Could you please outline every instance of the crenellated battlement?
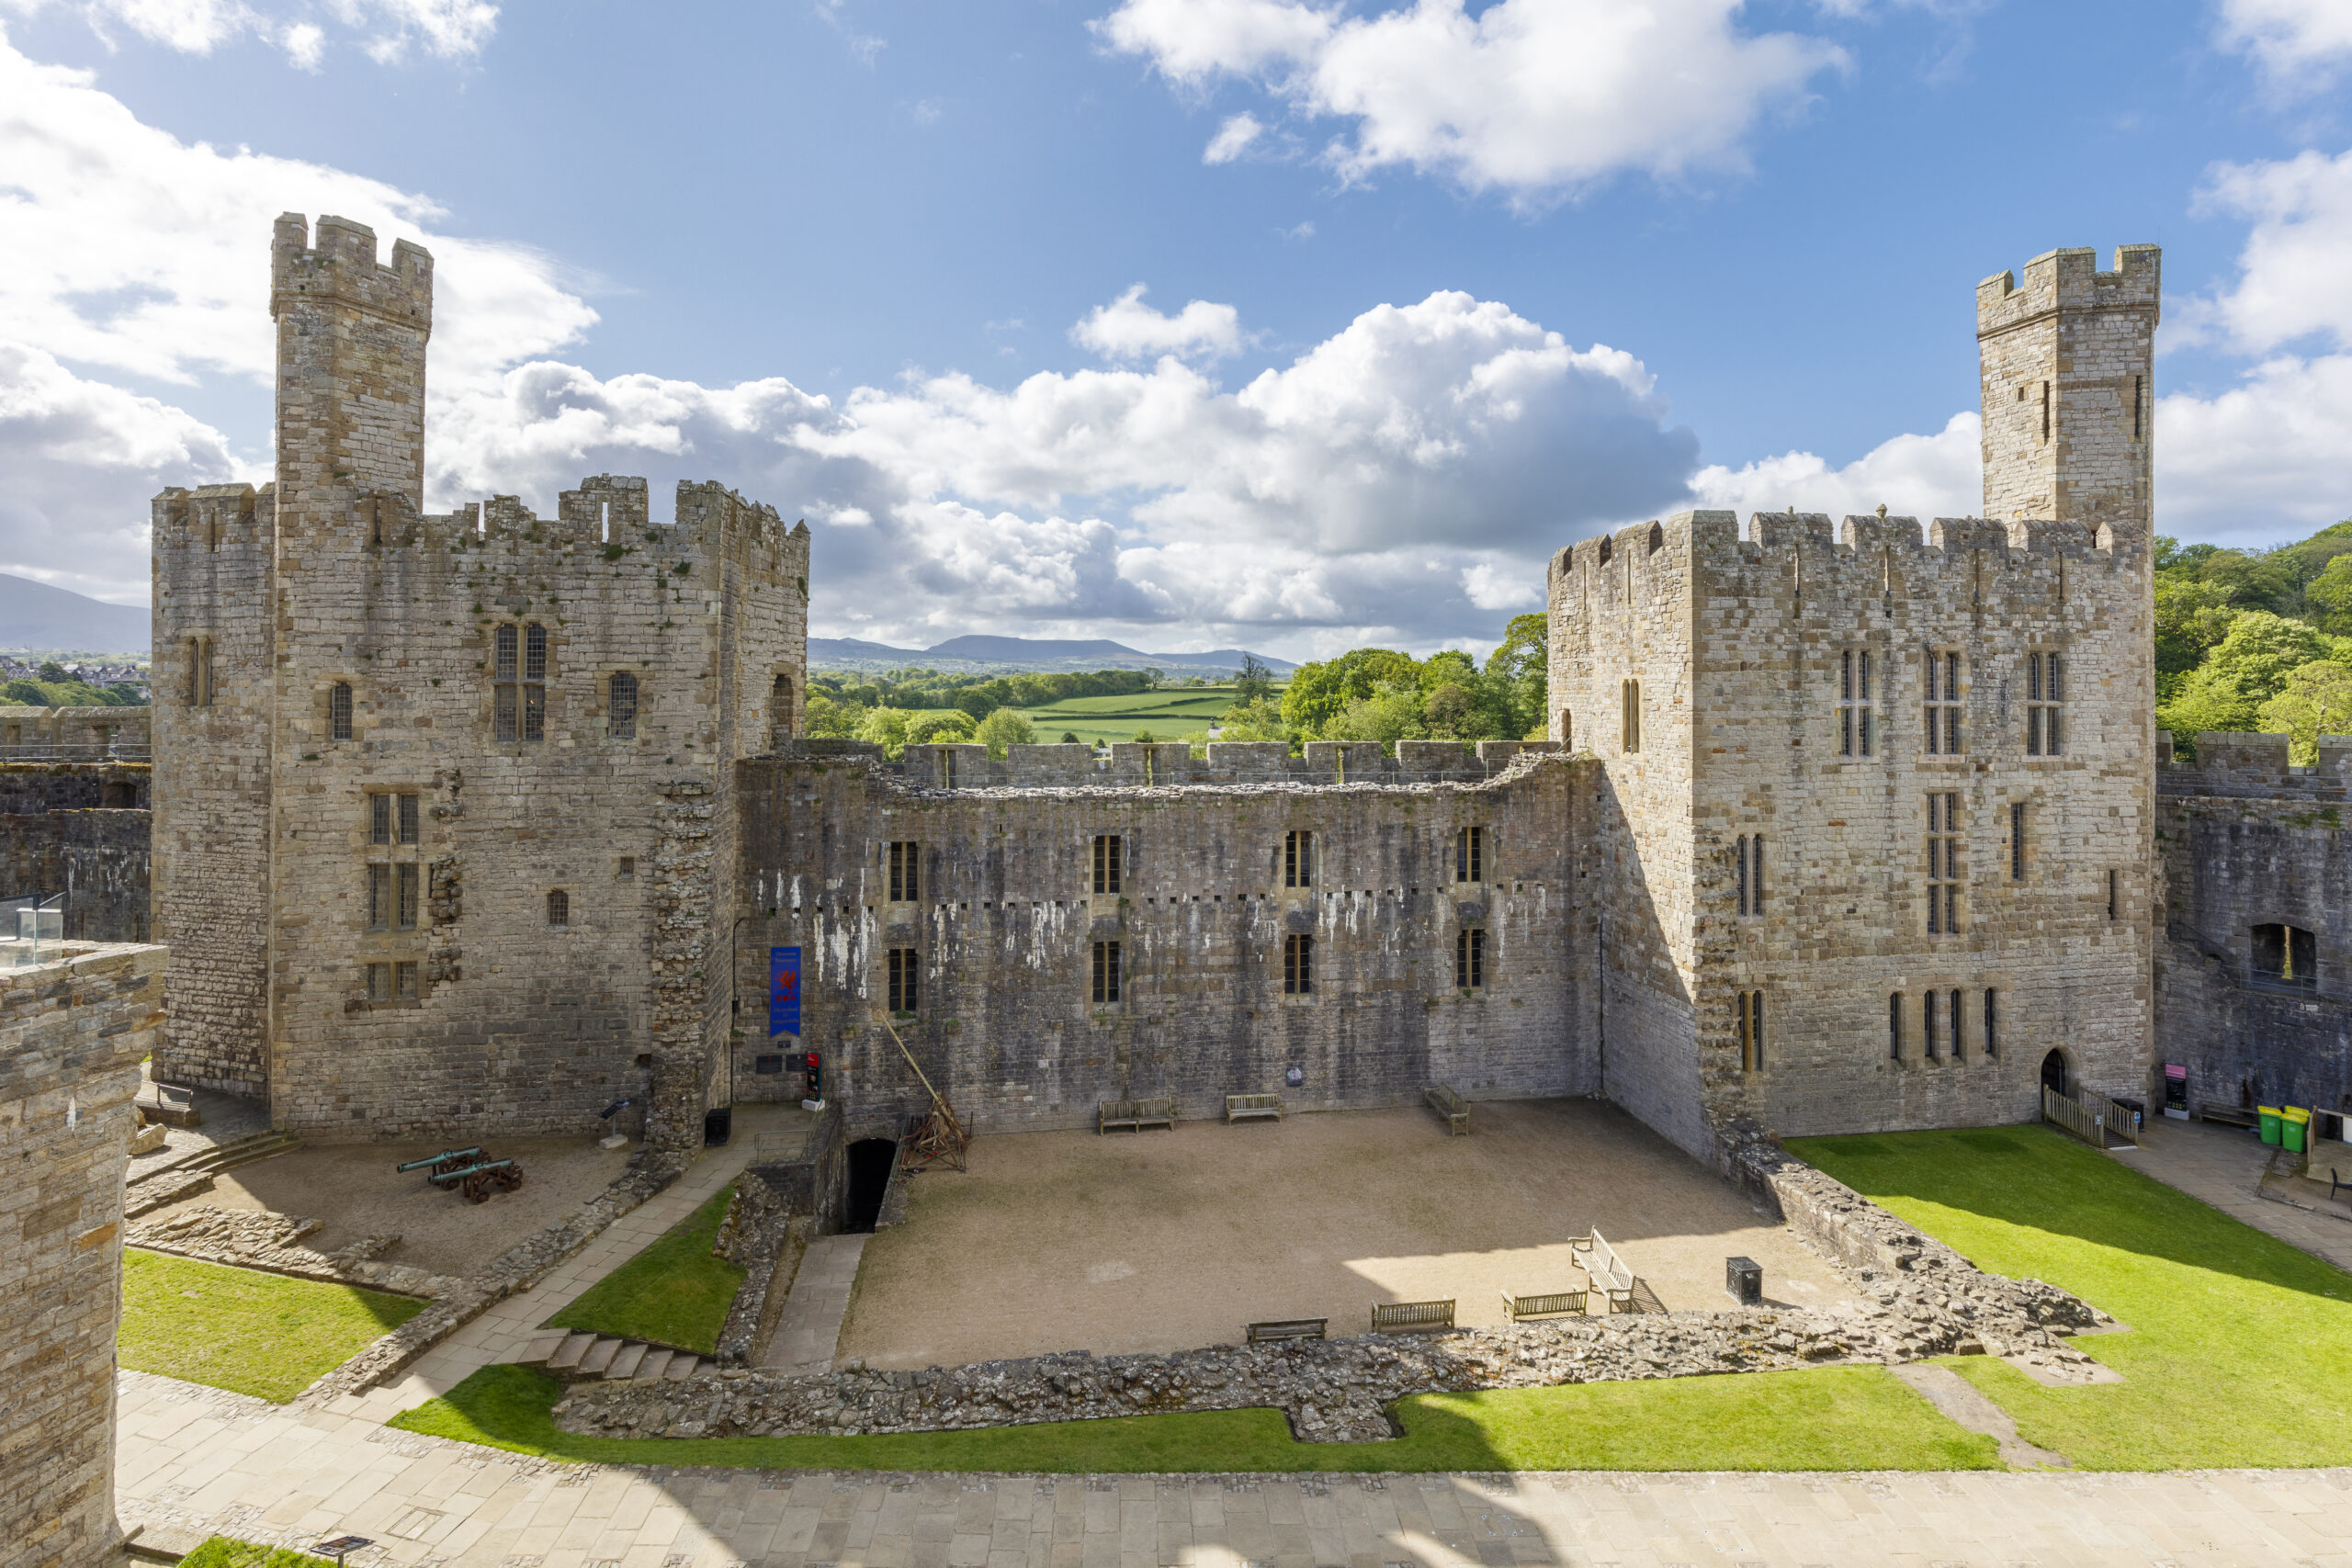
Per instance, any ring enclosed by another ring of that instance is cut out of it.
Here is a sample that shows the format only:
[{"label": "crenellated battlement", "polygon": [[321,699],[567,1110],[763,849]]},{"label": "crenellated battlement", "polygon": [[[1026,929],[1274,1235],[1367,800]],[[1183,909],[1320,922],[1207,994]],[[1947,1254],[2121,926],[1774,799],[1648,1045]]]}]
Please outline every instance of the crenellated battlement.
[{"label": "crenellated battlement", "polygon": [[2112,272],[2098,271],[2095,248],[2064,248],[2050,251],[2026,263],[2022,285],[2009,270],[1986,278],[1976,288],[1979,339],[2009,331],[2061,311],[2158,310],[2160,306],[2161,249],[2152,243],[2118,246]]},{"label": "crenellated battlement", "polygon": [[315,245],[304,214],[282,214],[275,224],[271,254],[271,314],[278,319],[307,299],[324,299],[397,321],[429,335],[432,316],[433,261],[429,252],[404,238],[394,243],[389,266],[378,264],[376,237],[371,228],[336,216],[322,215],[317,221]]},{"label": "crenellated battlement", "polygon": [[[1125,790],[1181,786],[1371,786],[1449,783],[1478,785],[1543,757],[1567,754],[1557,742],[1406,740],[1392,757],[1377,743],[1308,742],[1301,757],[1281,742],[1209,742],[1201,757],[1185,742],[1114,742],[1104,758],[1084,744],[1010,745],[1003,760],[990,759],[988,746],[975,743],[910,745],[892,772],[910,787],[956,790],[1048,789]],[[775,753],[785,761],[862,758],[883,766],[881,747],[855,741],[795,740]]]},{"label": "crenellated battlement", "polygon": [[1824,513],[1755,513],[1742,530],[1736,513],[1727,511],[1691,511],[1577,542],[1555,553],[1549,573],[1555,588],[1564,577],[1626,562],[1642,563],[1664,553],[1672,564],[1691,564],[1705,571],[1738,571],[1764,565],[1816,562],[1823,570],[1883,567],[1891,558],[1907,577],[1947,570],[1977,570],[1980,554],[2005,568],[2024,568],[2064,559],[2102,566],[2144,555],[2145,533],[2126,525],[2020,520],[2004,523],[1977,518],[1935,518],[1925,526],[1913,516],[1848,515],[1838,524]]}]

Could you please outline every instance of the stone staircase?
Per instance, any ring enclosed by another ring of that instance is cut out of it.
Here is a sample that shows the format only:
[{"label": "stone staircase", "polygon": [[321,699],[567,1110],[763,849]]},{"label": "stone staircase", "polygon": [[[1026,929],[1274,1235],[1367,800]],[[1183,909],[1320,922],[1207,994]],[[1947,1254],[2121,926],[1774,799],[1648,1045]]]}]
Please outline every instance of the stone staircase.
[{"label": "stone staircase", "polygon": [[548,1330],[531,1341],[516,1359],[518,1364],[539,1366],[566,1382],[595,1379],[683,1382],[703,1364],[704,1359],[695,1354],[649,1343],[579,1331]]},{"label": "stone staircase", "polygon": [[217,1174],[298,1148],[300,1141],[288,1134],[264,1131],[175,1157],[139,1172],[126,1189],[125,1218],[132,1219],[209,1190]]}]

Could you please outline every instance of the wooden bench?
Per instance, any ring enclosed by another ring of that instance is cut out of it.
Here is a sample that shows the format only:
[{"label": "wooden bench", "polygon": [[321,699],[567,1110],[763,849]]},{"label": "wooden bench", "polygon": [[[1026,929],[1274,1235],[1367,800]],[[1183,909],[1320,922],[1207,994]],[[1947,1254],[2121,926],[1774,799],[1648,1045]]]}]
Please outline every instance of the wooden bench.
[{"label": "wooden bench", "polygon": [[1114,1129],[1139,1131],[1148,1126],[1159,1126],[1172,1130],[1175,1121],[1173,1097],[1156,1098],[1100,1102],[1098,1134],[1106,1134]]},{"label": "wooden bench", "polygon": [[1595,1229],[1583,1237],[1570,1239],[1571,1250],[1589,1254],[1584,1266],[1595,1288],[1604,1292],[1610,1314],[1637,1312],[1633,1294],[1639,1280]]},{"label": "wooden bench", "polygon": [[2221,1102],[2203,1102],[2199,1105],[2198,1115],[2200,1121],[2237,1126],[2251,1129],[2259,1127],[2258,1116],[2256,1110]]},{"label": "wooden bench", "polygon": [[1272,1320],[1250,1323],[1247,1326],[1247,1342],[1251,1344],[1302,1339],[1319,1339],[1327,1337],[1328,1318]]},{"label": "wooden bench", "polygon": [[1277,1093],[1245,1093],[1226,1095],[1226,1114],[1228,1124],[1245,1119],[1281,1119],[1283,1114],[1283,1098]]},{"label": "wooden bench", "polygon": [[1540,1317],[1587,1314],[1588,1291],[1577,1291],[1517,1296],[1505,1290],[1501,1294],[1507,1315],[1513,1322]]},{"label": "wooden bench", "polygon": [[1451,1330],[1454,1326],[1455,1301],[1448,1300],[1373,1304],[1370,1328],[1374,1332],[1410,1332]]},{"label": "wooden bench", "polygon": [[1442,1084],[1430,1086],[1425,1089],[1425,1101],[1439,1114],[1446,1120],[1450,1135],[1469,1135],[1469,1106],[1457,1092]]}]

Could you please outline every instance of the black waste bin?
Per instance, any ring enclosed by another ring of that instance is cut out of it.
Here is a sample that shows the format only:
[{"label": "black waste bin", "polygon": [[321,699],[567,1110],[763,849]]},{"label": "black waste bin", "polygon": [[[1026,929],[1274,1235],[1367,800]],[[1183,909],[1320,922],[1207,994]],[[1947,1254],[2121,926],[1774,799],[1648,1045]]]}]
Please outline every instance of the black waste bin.
[{"label": "black waste bin", "polygon": [[2132,1114],[2134,1134],[2143,1129],[2145,1124],[2145,1110],[2143,1102],[2135,1099],[2120,1097],[2111,1097],[2115,1104],[2128,1111]]},{"label": "black waste bin", "polygon": [[1762,1273],[1760,1266],[1751,1258],[1742,1256],[1733,1256],[1726,1258],[1726,1290],[1736,1303],[1743,1305],[1759,1305],[1762,1299]]}]

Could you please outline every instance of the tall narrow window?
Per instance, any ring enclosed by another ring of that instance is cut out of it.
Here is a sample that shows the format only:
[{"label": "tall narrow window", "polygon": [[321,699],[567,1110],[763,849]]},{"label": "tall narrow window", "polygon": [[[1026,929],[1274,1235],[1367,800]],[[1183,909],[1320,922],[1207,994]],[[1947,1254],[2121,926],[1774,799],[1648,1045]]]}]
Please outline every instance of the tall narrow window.
[{"label": "tall narrow window", "polygon": [[2111,868],[2107,874],[2107,919],[2111,922],[2118,919],[2119,909],[2119,873]]},{"label": "tall narrow window", "polygon": [[608,681],[607,734],[613,739],[635,739],[639,703],[639,681],[634,672],[619,671],[612,674]]},{"label": "tall narrow window", "polygon": [[1956,987],[1950,992],[1949,998],[1950,1010],[1949,1022],[1951,1055],[1956,1063],[1964,1057],[1963,1021],[1963,992]]},{"label": "tall narrow window", "polygon": [[795,695],[794,682],[789,675],[780,673],[774,678],[770,708],[771,736],[772,746],[779,750],[790,738],[793,731]]},{"label": "tall narrow window", "polygon": [[213,681],[212,644],[209,638],[192,637],[187,640],[188,671],[187,700],[191,706],[208,706],[212,705],[214,693]]},{"label": "tall narrow window", "polygon": [[547,896],[547,923],[550,928],[564,929],[570,926],[570,913],[569,896],[566,890],[558,889],[549,891]]},{"label": "tall narrow window", "polygon": [[1486,933],[1483,929],[1468,928],[1458,931],[1456,953],[1456,985],[1459,989],[1471,990],[1482,988],[1484,984]]},{"label": "tall narrow window", "polygon": [[395,928],[405,931],[417,929],[419,914],[419,866],[413,863],[395,864],[396,906],[395,910]]},{"label": "tall narrow window", "polygon": [[1839,755],[1870,757],[1872,744],[1871,694],[1871,656],[1868,651],[1849,649],[1840,653],[1838,713],[1839,716]]},{"label": "tall narrow window", "polygon": [[1283,860],[1285,887],[1308,887],[1314,885],[1313,863],[1313,834],[1307,830],[1292,830],[1286,834]]},{"label": "tall narrow window", "polygon": [[2024,878],[2026,861],[2027,810],[2025,803],[2017,802],[2010,805],[2010,870],[2013,882],[2021,882]]},{"label": "tall narrow window", "polygon": [[1313,938],[1309,935],[1291,934],[1285,936],[1283,953],[1283,990],[1286,995],[1309,995],[1313,988]]},{"label": "tall narrow window", "polygon": [[2027,660],[2027,752],[2032,756],[2057,756],[2064,752],[2063,712],[2064,671],[2062,655],[2053,651],[2029,653]]},{"label": "tall narrow window", "polygon": [[1959,755],[1961,751],[1960,656],[1956,651],[1937,652],[1930,649],[1925,660],[1925,750],[1929,754]]},{"label": "tall narrow window", "polygon": [[501,625],[495,629],[492,673],[493,697],[493,739],[499,742],[513,742],[518,736],[519,632],[513,625]]},{"label": "tall narrow window", "polygon": [[920,901],[919,873],[919,843],[912,841],[892,841],[888,847],[888,898],[891,903]]},{"label": "tall narrow window", "polygon": [[2047,444],[2051,437],[2052,399],[2052,386],[2050,381],[2044,379],[2041,384],[2041,425],[2040,437],[2042,444]]},{"label": "tall narrow window", "polygon": [[1749,915],[1750,900],[1748,850],[1748,839],[1743,835],[1736,840],[1736,855],[1737,906],[1738,914],[1743,917]]},{"label": "tall narrow window", "polygon": [[370,931],[391,930],[394,912],[393,865],[378,862],[368,866],[368,924]]},{"label": "tall narrow window", "polygon": [[413,794],[403,794],[397,796],[396,842],[406,845],[414,845],[420,841],[419,796]]},{"label": "tall narrow window", "polygon": [[1573,750],[1573,717],[1571,709],[1562,708],[1559,716],[1559,743],[1564,750]]},{"label": "tall narrow window", "polygon": [[1903,1021],[1904,998],[1900,992],[1890,995],[1888,1018],[1890,1059],[1898,1064],[1904,1061],[1904,1026]]},{"label": "tall narrow window", "polygon": [[1996,1012],[1996,990],[1988,987],[1983,993],[1983,1045],[1984,1056],[1991,1058],[1998,1055],[1998,1036]]},{"label": "tall narrow window", "polygon": [[1482,883],[1484,879],[1486,847],[1483,827],[1472,826],[1458,829],[1455,863],[1457,883]]},{"label": "tall narrow window", "polygon": [[392,964],[394,1000],[412,1001],[419,998],[418,975],[419,965],[413,961],[397,962]]},{"label": "tall narrow window", "polygon": [[2144,377],[2135,376],[2133,379],[2132,402],[2132,437],[2135,442],[2143,439]]},{"label": "tall narrow window", "polygon": [[1939,1054],[1938,1027],[1939,994],[1931,989],[1923,993],[1923,1057],[1931,1061],[1937,1059]]},{"label": "tall narrow window", "polygon": [[[919,1004],[920,967],[918,951],[912,948],[891,948],[886,952],[887,996],[888,1010],[894,1014],[907,1014],[916,1012]],[[1104,944],[1096,944],[1098,954]]]},{"label": "tall narrow window", "polygon": [[1957,890],[1959,880],[1957,852],[1959,845],[1959,794],[1940,791],[1928,795],[1927,929],[1929,934],[1958,934]]},{"label": "tall narrow window", "polygon": [[419,798],[416,795],[385,793],[369,795],[370,842],[379,845],[413,845],[419,841]]},{"label": "tall narrow window", "polygon": [[1739,837],[1736,842],[1736,874],[1738,913],[1744,917],[1762,914],[1764,907],[1763,840],[1760,835]]},{"label": "tall narrow window", "polygon": [[1094,1005],[1108,1006],[1119,1003],[1121,997],[1122,943],[1115,942],[1099,942],[1092,944],[1091,998]]},{"label": "tall narrow window", "polygon": [[1641,716],[1640,686],[1638,679],[1623,681],[1621,688],[1622,719],[1621,748],[1625,753],[1638,753],[1641,749]]},{"label": "tall narrow window", "polygon": [[369,1001],[389,1001],[394,999],[394,987],[393,965],[388,963],[371,963],[366,965],[367,995]]},{"label": "tall narrow window", "polygon": [[353,739],[353,690],[347,682],[335,682],[330,688],[328,705],[329,739],[341,741]]},{"label": "tall narrow window", "polygon": [[1759,990],[1744,993],[1741,1018],[1744,1071],[1756,1072],[1763,1070],[1765,1064],[1765,994]]},{"label": "tall narrow window", "polygon": [[548,644],[545,628],[537,624],[526,627],[523,688],[522,739],[527,742],[541,741],[544,736]]},{"label": "tall narrow window", "polygon": [[1097,894],[1117,894],[1122,891],[1123,871],[1123,839],[1116,835],[1098,835],[1092,839],[1092,891]]}]

